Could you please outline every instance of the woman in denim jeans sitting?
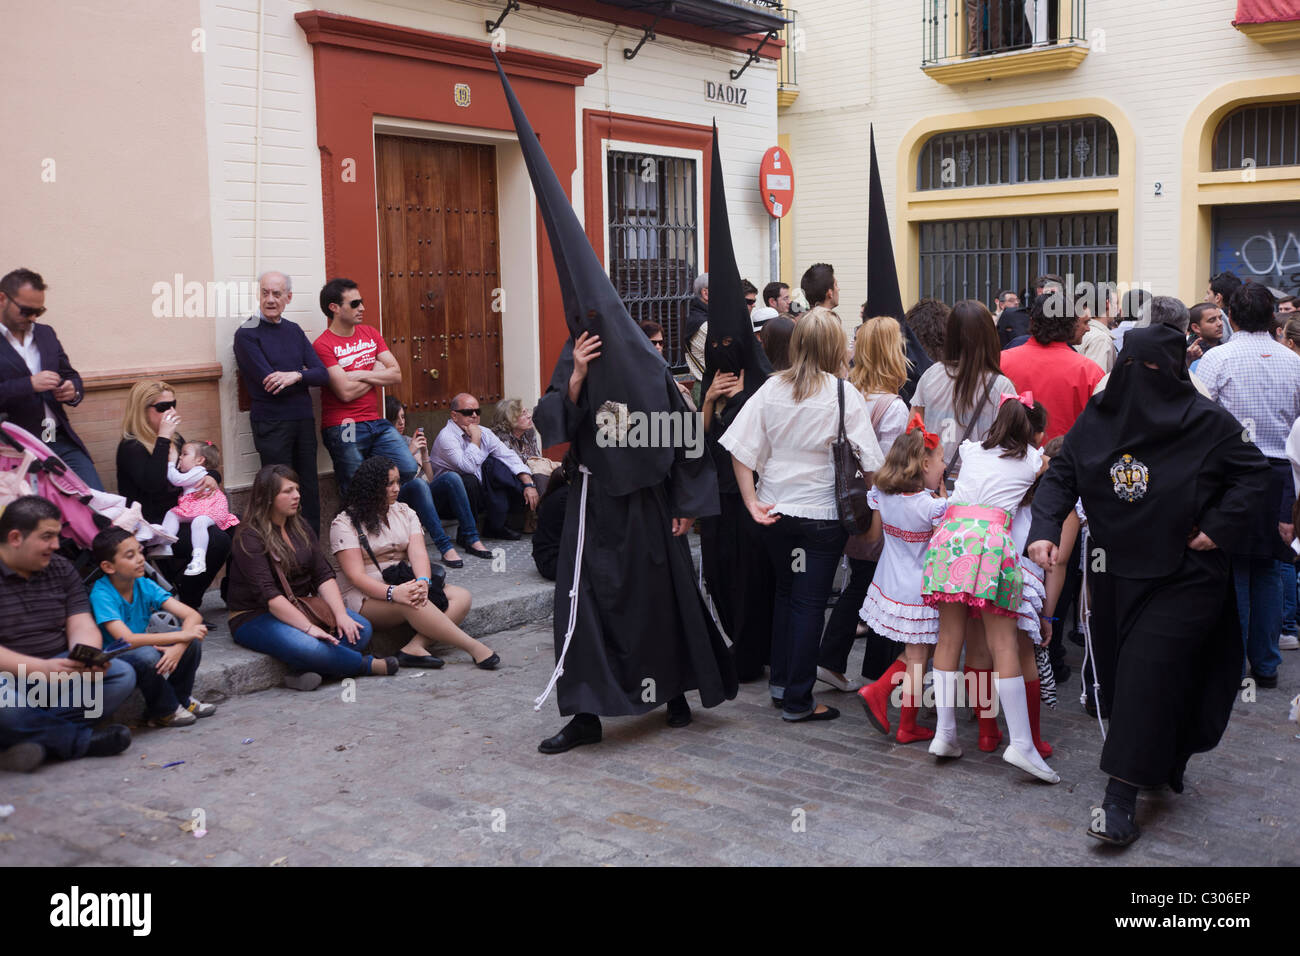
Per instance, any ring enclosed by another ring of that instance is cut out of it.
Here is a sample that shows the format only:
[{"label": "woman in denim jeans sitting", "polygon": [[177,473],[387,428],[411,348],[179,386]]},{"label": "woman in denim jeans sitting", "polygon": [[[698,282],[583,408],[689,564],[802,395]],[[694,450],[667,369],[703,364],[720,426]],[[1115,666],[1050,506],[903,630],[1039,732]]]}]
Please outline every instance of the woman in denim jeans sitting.
[{"label": "woman in denim jeans sitting", "polygon": [[[372,627],[363,617],[346,609],[334,573],[316,537],[299,514],[300,495],[297,475],[285,465],[264,466],[254,479],[244,521],[238,527],[231,552],[227,603],[230,613],[229,624],[234,642],[282,661],[294,672],[285,678],[285,685],[297,690],[315,690],[324,676],[395,675],[399,665],[396,657],[376,658],[364,653],[372,635]],[[324,599],[338,624],[333,634],[314,623],[285,592],[280,577],[286,580],[294,598],[317,596]]]},{"label": "woman in denim jeans sitting", "polygon": [[[840,715],[836,708],[816,704],[813,694],[826,603],[848,534],[838,520],[831,445],[838,435],[839,411],[836,382],[845,365],[847,339],[836,314],[818,306],[799,319],[790,342],[791,367],[769,378],[747,403],[720,441],[731,454],[742,498],[751,516],[763,529],[766,547],[776,577],[770,686],[773,705],[781,707],[786,721],[831,720]],[[844,387],[844,427],[865,471],[872,473],[884,462],[865,399],[855,387]],[[761,476],[756,490],[752,472]]]},{"label": "woman in denim jeans sitting", "polygon": [[414,436],[405,437],[406,406],[394,396],[387,396],[385,402],[386,418],[406,440],[420,469],[415,478],[403,485],[398,499],[415,511],[442,557],[442,563],[451,568],[461,568],[465,565],[442,526],[438,509],[454,514],[459,524],[456,544],[477,558],[492,559],[492,552],[482,544],[469,498],[460,475],[451,471],[434,478],[426,440],[422,427]]}]

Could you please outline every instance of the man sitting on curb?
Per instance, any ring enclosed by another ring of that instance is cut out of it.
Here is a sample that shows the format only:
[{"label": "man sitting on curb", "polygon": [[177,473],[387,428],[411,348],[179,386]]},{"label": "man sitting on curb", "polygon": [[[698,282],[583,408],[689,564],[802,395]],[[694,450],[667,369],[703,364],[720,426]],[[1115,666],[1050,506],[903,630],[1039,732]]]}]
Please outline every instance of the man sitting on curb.
[{"label": "man sitting on curb", "polygon": [[117,723],[95,728],[94,720],[117,710],[135,687],[135,673],[128,663],[114,659],[105,667],[88,668],[66,656],[77,643],[101,649],[101,635],[93,620],[87,594],[71,562],[56,553],[63,519],[57,506],[38,496],[23,496],[10,503],[0,515],[0,619],[6,623],[0,633],[0,770],[31,772],[47,758],[73,759],[85,756],[111,756],[126,750],[132,741],[129,729]]}]

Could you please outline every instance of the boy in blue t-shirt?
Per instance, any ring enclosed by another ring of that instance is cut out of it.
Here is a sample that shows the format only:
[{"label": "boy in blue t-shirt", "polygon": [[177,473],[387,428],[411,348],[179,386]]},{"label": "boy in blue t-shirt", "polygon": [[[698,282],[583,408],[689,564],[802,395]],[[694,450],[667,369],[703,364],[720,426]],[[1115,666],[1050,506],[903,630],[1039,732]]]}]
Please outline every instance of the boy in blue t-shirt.
[{"label": "boy in blue t-shirt", "polygon": [[[132,648],[118,655],[136,671],[137,685],[145,697],[148,725],[156,727],[187,726],[216,712],[216,705],[200,702],[191,695],[201,656],[201,643],[207,631],[200,613],[172,597],[145,574],[145,557],[138,541],[129,532],[115,527],[99,532],[92,544],[92,553],[104,575],[89,591],[93,614],[103,636],[105,652],[126,646]],[[151,616],[161,609],[181,620],[181,630],[163,633],[148,633]]]}]

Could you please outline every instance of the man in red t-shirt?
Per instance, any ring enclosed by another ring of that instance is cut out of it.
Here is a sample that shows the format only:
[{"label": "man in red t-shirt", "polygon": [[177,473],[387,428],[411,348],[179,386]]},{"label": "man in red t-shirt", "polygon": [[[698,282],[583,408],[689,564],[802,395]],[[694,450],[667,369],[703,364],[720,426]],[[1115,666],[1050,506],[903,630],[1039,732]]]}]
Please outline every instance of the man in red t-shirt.
[{"label": "man in red t-shirt", "polygon": [[329,320],[328,328],[312,343],[329,376],[328,388],[321,390],[322,420],[322,440],[331,456],[340,496],[345,495],[352,477],[364,459],[377,455],[385,456],[397,466],[403,485],[415,476],[419,468],[405,440],[383,414],[381,389],[401,383],[400,367],[378,330],[363,323],[365,307],[355,281],[336,277],[325,284],[320,293],[320,307]]},{"label": "man in red t-shirt", "polygon": [[1058,289],[1036,297],[1030,311],[1029,342],[1001,353],[1001,368],[1019,392],[1032,391],[1035,400],[1042,403],[1049,415],[1045,441],[1068,432],[1084,408],[1104,373],[1097,363],[1075,351],[1072,346],[1080,342],[1088,327],[1088,316],[1077,314],[1068,298]]}]

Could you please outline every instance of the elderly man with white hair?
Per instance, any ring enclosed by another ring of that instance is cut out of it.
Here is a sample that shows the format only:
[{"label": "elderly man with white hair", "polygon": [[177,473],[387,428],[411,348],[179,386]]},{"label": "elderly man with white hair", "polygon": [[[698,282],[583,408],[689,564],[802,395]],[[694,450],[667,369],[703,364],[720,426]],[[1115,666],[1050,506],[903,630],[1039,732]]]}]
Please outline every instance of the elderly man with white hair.
[{"label": "elderly man with white hair", "polygon": [[260,312],[243,323],[234,335],[234,351],[242,382],[251,399],[250,421],[254,444],[263,465],[281,464],[292,468],[300,476],[301,514],[315,533],[319,533],[319,503],[316,426],[309,388],[328,385],[328,373],[301,327],[282,316],[293,297],[291,278],[283,272],[269,271],[258,277]]},{"label": "elderly man with white hair", "polygon": [[687,364],[693,376],[697,381],[702,380],[704,373],[704,347],[707,334],[708,317],[709,279],[708,273],[702,273],[693,280],[692,288],[694,296],[689,305],[685,329],[685,339],[687,343],[686,358]]}]

